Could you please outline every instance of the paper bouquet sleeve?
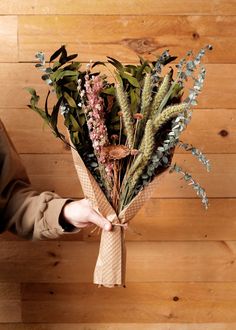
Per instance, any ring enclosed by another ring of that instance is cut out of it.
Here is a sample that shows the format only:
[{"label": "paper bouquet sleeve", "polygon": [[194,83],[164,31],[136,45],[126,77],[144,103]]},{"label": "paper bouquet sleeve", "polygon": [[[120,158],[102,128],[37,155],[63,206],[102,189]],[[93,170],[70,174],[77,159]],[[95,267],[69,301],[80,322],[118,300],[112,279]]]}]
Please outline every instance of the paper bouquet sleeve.
[{"label": "paper bouquet sleeve", "polygon": [[[73,148],[71,148],[75,168],[84,193],[84,197],[90,200],[95,210],[101,214],[113,224],[120,224],[122,225],[129,222],[133,218],[143,205],[148,198],[150,198],[154,190],[158,185],[162,177],[165,175],[166,171],[157,176],[154,180],[141,191],[138,194],[122,211],[119,215],[117,215],[96,181],[87,168],[77,151]],[[125,236],[125,231],[124,227],[118,225],[114,225],[112,230],[108,232],[104,230],[102,230],[99,252],[94,272],[94,278],[93,282],[98,285],[108,287],[121,286],[125,286],[126,259]]]}]

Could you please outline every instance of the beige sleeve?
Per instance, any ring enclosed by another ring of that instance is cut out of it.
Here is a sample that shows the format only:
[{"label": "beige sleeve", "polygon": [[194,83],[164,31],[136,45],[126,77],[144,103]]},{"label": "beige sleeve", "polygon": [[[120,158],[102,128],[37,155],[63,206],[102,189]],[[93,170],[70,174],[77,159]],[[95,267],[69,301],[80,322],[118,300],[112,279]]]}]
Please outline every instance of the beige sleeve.
[{"label": "beige sleeve", "polygon": [[55,238],[63,234],[64,232],[63,228],[59,225],[59,216],[62,209],[67,200],[61,198],[57,195],[51,192],[44,192],[40,193],[34,190],[31,185],[21,160],[8,136],[6,131],[0,120],[0,232],[7,230],[9,230],[19,235],[29,239],[34,239]]}]

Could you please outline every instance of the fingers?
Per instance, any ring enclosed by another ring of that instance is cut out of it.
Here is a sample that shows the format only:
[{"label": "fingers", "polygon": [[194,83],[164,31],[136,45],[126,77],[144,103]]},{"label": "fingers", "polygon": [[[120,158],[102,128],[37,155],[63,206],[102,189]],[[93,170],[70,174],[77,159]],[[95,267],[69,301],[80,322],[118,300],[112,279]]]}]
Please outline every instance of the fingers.
[{"label": "fingers", "polygon": [[103,229],[107,231],[110,231],[112,229],[112,225],[110,221],[109,221],[105,218],[100,215],[95,211],[93,211],[91,215],[90,221],[98,226]]},{"label": "fingers", "polygon": [[78,228],[83,228],[87,227],[89,222],[93,223],[94,224],[107,231],[109,231],[112,229],[112,225],[109,220],[108,220],[98,213],[93,207],[91,202],[87,199],[83,199],[79,201],[74,201],[69,203],[65,205],[63,212],[64,216],[67,221],[73,225]]}]

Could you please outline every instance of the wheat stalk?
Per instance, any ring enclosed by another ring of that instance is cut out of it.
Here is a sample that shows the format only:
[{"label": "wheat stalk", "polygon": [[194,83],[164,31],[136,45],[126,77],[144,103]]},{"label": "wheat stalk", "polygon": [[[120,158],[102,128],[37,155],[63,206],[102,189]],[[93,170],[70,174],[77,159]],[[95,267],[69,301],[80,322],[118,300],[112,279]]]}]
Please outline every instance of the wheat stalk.
[{"label": "wheat stalk", "polygon": [[143,171],[147,165],[152,155],[155,143],[155,138],[154,140],[155,134],[153,125],[152,120],[148,120],[145,128],[144,139],[144,148],[142,154],[140,154],[140,157],[138,157],[131,168],[131,174],[133,174],[131,178],[131,180],[129,184],[129,191],[133,192],[132,191],[141,175],[142,175]]},{"label": "wheat stalk", "polygon": [[122,116],[124,124],[127,134],[127,139],[129,148],[132,148],[134,144],[134,132],[133,121],[129,105],[127,97],[127,95],[123,89],[124,88],[120,85],[122,84],[117,84],[116,87],[116,93],[118,102],[122,112]]},{"label": "wheat stalk", "polygon": [[172,70],[167,74],[166,74],[153,100],[151,107],[150,114],[150,118],[152,119],[155,115],[159,113],[159,108],[164,98],[170,87],[171,82],[173,73],[173,70]]},{"label": "wheat stalk", "polygon": [[143,88],[141,102],[141,108],[140,112],[143,116],[142,123],[146,123],[147,118],[148,120],[150,104],[152,99],[152,86],[153,88],[152,82],[152,78],[150,73],[148,73],[145,75]]},{"label": "wheat stalk", "polygon": [[167,107],[166,109],[154,119],[153,123],[155,134],[156,134],[161,127],[162,126],[172,118],[176,117],[178,115],[186,110],[187,110],[188,104],[186,103],[182,103],[180,104],[179,104]]}]

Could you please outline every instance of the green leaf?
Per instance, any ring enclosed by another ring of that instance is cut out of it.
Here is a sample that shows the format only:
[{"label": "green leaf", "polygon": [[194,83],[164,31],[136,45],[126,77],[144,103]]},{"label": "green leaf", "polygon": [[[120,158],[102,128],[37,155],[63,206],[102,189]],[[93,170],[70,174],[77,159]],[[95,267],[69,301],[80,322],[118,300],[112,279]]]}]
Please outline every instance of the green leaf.
[{"label": "green leaf", "polygon": [[44,66],[40,63],[38,63],[34,65],[36,66],[34,67],[39,68]]},{"label": "green leaf", "polygon": [[60,98],[57,102],[55,106],[53,107],[53,111],[52,111],[50,123],[53,130],[56,136],[61,138],[63,136],[58,130],[57,125],[58,119],[58,115],[60,107],[60,106],[62,99]]},{"label": "green leaf", "polygon": [[38,106],[37,108],[37,104],[40,98],[36,93],[36,92],[33,88],[29,87],[26,88],[26,90],[31,94],[30,105],[28,105],[28,107],[37,113],[48,123],[49,123],[49,121],[46,112],[41,109]]},{"label": "green leaf", "polygon": [[25,88],[31,95],[36,97],[37,95],[35,89],[30,87],[27,87]]},{"label": "green leaf", "polygon": [[80,143],[79,136],[78,135],[78,131],[74,131],[76,132],[72,132],[74,133],[70,135],[72,135],[72,141],[74,145],[75,143],[75,145]]},{"label": "green leaf", "polygon": [[72,127],[72,131],[81,131],[81,129],[78,123],[72,114],[69,115],[69,116]]},{"label": "green leaf", "polygon": [[133,114],[136,113],[136,110],[138,102],[138,98],[136,92],[135,94],[135,89],[131,88],[130,91],[130,105],[131,111]]},{"label": "green leaf", "polygon": [[43,66],[45,63],[45,56],[43,52],[40,51],[36,53],[35,56],[40,62]]},{"label": "green leaf", "polygon": [[81,63],[79,62],[74,62],[64,67],[64,70],[70,70],[74,71],[74,70],[78,71],[81,66]]},{"label": "green leaf", "polygon": [[63,49],[65,49],[65,45],[63,45],[51,55],[49,63],[50,62],[51,62],[55,59],[62,53]]},{"label": "green leaf", "polygon": [[61,55],[59,59],[59,61],[62,65],[66,63],[67,61],[67,52],[64,45],[63,47],[62,45],[62,50]]},{"label": "green leaf", "polygon": [[54,62],[53,67],[53,71],[54,71],[60,67],[61,65],[61,63],[57,61],[58,62]]},{"label": "green leaf", "polygon": [[120,85],[123,86],[123,81],[119,73],[117,72],[116,71],[115,75]]},{"label": "green leaf", "polygon": [[61,86],[55,85],[57,86],[54,86],[58,100],[61,96],[62,98],[62,86]]},{"label": "green leaf", "polygon": [[79,122],[81,127],[85,124],[86,120],[84,113],[83,115],[80,115],[79,118]]},{"label": "green leaf", "polygon": [[110,87],[103,89],[102,92],[103,93],[110,95],[115,95],[115,87],[114,86],[110,86]]},{"label": "green leaf", "polygon": [[170,56],[170,57],[163,61],[162,62],[163,65],[165,65],[173,61],[179,57],[176,56]]},{"label": "green leaf", "polygon": [[65,87],[72,91],[77,91],[77,84],[73,81],[71,81],[63,85]]},{"label": "green leaf", "polygon": [[123,65],[117,60],[111,57],[106,57],[109,59],[108,62],[113,65],[113,66],[117,68],[118,71],[123,71],[124,69]]},{"label": "green leaf", "polygon": [[38,102],[40,98],[36,93],[36,91],[32,88],[28,87],[30,88],[26,88],[31,95],[31,97],[30,102],[33,107],[36,105],[37,105]]},{"label": "green leaf", "polygon": [[149,65],[147,61],[143,61],[142,63],[138,68],[136,75],[137,80],[140,80],[142,76],[143,72],[146,68],[147,67],[149,67]]},{"label": "green leaf", "polygon": [[63,93],[63,94],[66,100],[71,107],[76,108],[77,106],[75,100],[66,92]]},{"label": "green leaf", "polygon": [[27,105],[29,108],[39,114],[43,119],[44,120],[48,123],[49,123],[48,119],[44,111],[41,109],[34,105],[35,106],[31,105]]},{"label": "green leaf", "polygon": [[67,57],[67,61],[71,61],[72,60],[78,56],[78,54],[73,54],[68,56]]},{"label": "green leaf", "polygon": [[130,75],[124,72],[122,74],[121,72],[121,77],[127,79],[132,86],[136,87],[140,87],[138,80],[134,77],[133,77]]},{"label": "green leaf", "polygon": [[56,72],[54,73],[55,77],[55,81],[57,81],[61,79],[66,76],[76,76],[76,77],[78,76],[78,72],[69,70],[65,70],[67,71],[62,71],[55,75]]},{"label": "green leaf", "polygon": [[50,94],[50,90],[49,90],[46,97],[45,102],[45,113],[47,118],[50,119],[50,115],[48,111],[48,99]]},{"label": "green leaf", "polygon": [[101,61],[97,61],[93,63],[91,68],[93,68],[98,65],[106,66],[107,65],[103,62]]},{"label": "green leaf", "polygon": [[62,78],[66,76],[75,77],[77,78],[78,74],[78,72],[77,71],[67,70],[64,71],[63,69],[58,69],[57,71],[53,72],[50,76],[50,77],[52,81],[56,81],[56,82],[58,81]]},{"label": "green leaf", "polygon": [[49,74],[45,74],[41,76],[41,79],[45,81],[49,79],[50,78]]},{"label": "green leaf", "polygon": [[51,67],[49,67],[45,69],[45,72],[49,74],[53,73],[53,71]]}]

